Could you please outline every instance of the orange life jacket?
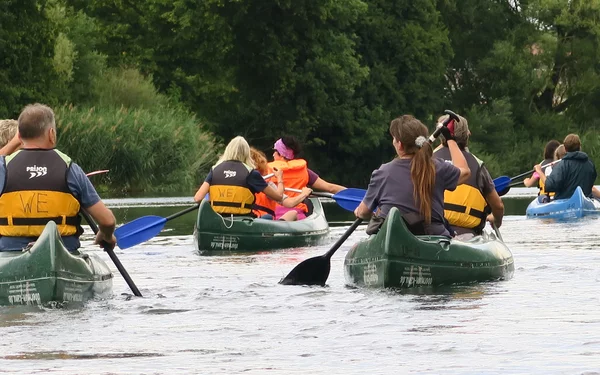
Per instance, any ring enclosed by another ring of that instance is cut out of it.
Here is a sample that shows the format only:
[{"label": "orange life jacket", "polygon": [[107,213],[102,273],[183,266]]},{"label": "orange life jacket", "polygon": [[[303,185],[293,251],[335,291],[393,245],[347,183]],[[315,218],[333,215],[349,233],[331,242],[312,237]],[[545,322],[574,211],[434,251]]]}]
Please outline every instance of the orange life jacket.
[{"label": "orange life jacket", "polygon": [[[267,214],[269,214],[275,217],[276,202],[270,198],[265,195],[267,194],[260,192],[255,194],[255,201],[253,207],[253,214],[257,217],[261,217]],[[273,176],[264,180],[268,183],[271,182],[277,183],[276,178]],[[268,167],[267,174],[271,174],[275,171],[270,167]]]},{"label": "orange life jacket", "polygon": [[[282,160],[270,162],[269,167],[278,169],[283,171],[283,179],[285,187],[288,188],[301,189],[307,186],[309,179],[307,163],[304,159],[296,159],[287,161]],[[305,203],[300,203],[296,207],[308,213],[308,208]],[[286,196],[295,197],[301,193],[286,191]]]}]

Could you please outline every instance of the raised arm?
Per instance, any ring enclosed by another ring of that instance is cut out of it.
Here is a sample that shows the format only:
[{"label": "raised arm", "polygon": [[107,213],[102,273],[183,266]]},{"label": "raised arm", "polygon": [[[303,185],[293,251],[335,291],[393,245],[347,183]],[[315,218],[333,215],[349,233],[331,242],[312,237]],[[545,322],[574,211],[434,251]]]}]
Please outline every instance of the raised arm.
[{"label": "raised arm", "polygon": [[22,144],[18,134],[18,132],[4,147],[0,148],[0,155],[9,155],[16,151],[20,148]]},{"label": "raised arm", "polygon": [[462,152],[456,142],[452,138],[451,140],[447,140],[447,144],[449,149],[453,165],[460,169],[460,176],[458,181],[458,185],[463,184],[467,182],[471,174],[471,172],[466,160]]}]

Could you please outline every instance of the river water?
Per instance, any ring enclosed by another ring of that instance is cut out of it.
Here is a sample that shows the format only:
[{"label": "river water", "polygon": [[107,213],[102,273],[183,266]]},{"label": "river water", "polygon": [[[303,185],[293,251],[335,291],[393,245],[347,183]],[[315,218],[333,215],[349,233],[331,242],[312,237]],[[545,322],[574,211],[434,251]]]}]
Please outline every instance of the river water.
[{"label": "river water", "polygon": [[[94,300],[79,308],[0,307],[0,373],[17,374],[412,374],[600,374],[600,219],[593,218],[571,223],[548,223],[523,217],[530,190],[522,198],[517,193],[505,200],[508,214],[500,230],[515,259],[515,274],[512,280],[432,289],[426,292],[356,289],[344,286],[343,259],[351,244],[366,237],[362,225],[334,255],[327,287],[282,286],[276,283],[303,259],[322,254],[345,230],[353,219],[349,213],[341,212],[333,202],[324,207],[333,225],[327,246],[246,255],[202,257],[195,253],[191,235],[194,213],[171,221],[164,234],[142,245],[115,251],[145,297],[135,299],[106,254],[92,246],[88,236],[83,249],[99,253],[115,272],[114,297],[104,300]],[[189,198],[108,200],[122,223],[147,214],[165,216],[183,209]]]}]

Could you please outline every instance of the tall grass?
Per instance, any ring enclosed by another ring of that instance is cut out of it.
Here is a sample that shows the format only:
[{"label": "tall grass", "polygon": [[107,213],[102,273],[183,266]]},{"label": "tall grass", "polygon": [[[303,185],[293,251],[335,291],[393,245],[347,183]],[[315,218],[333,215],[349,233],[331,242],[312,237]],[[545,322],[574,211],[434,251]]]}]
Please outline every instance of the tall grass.
[{"label": "tall grass", "polygon": [[177,108],[165,107],[156,110],[107,107],[96,107],[66,105],[56,109],[57,124],[59,137],[58,148],[69,155],[86,171],[101,169],[110,169],[109,189],[123,191],[191,191],[208,171],[216,156],[217,150],[213,139],[208,133],[201,130],[197,120],[186,111]]},{"label": "tall grass", "polygon": [[113,191],[191,191],[206,174],[217,157],[218,147],[211,134],[203,129],[199,121],[187,110],[170,98],[157,92],[150,77],[144,77],[134,68],[111,68],[103,71],[93,83],[93,101],[67,105],[55,109],[58,132],[58,148],[69,155],[86,171],[110,168],[110,175],[102,181],[109,181],[108,188]]}]

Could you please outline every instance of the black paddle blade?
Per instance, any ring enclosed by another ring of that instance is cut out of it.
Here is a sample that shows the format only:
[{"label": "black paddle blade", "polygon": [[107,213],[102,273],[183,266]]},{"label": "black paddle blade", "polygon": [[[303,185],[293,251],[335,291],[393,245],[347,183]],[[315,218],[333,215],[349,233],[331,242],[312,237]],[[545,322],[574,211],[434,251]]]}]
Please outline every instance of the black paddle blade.
[{"label": "black paddle blade", "polygon": [[317,256],[306,260],[297,265],[288,275],[279,281],[279,284],[288,285],[317,285],[324,286],[330,273],[330,259],[323,256]]},{"label": "black paddle blade", "polygon": [[502,190],[498,192],[498,195],[501,197],[505,195],[509,192],[510,188],[510,186],[508,186]]}]

